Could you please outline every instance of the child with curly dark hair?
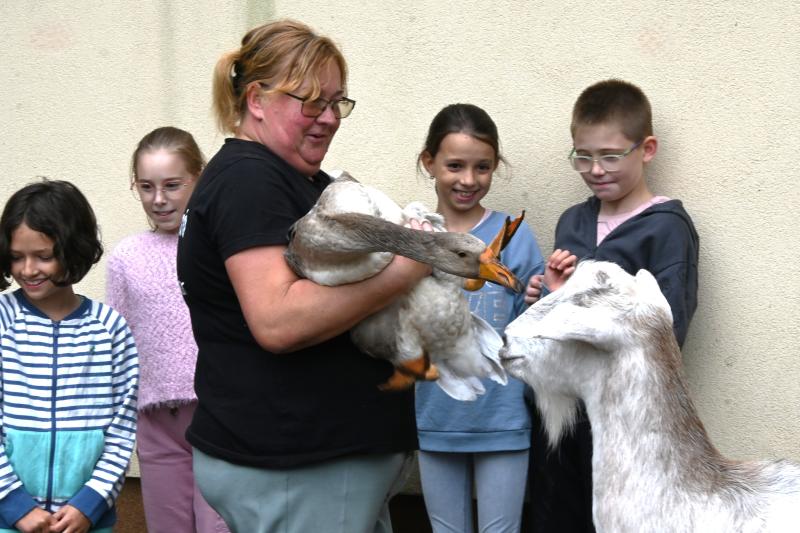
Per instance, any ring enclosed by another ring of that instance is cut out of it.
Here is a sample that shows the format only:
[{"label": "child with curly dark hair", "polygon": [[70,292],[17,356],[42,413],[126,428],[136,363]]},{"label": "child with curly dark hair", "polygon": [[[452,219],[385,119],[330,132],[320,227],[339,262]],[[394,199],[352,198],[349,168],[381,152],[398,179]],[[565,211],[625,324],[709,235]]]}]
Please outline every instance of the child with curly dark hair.
[{"label": "child with curly dark hair", "polygon": [[27,185],[10,197],[0,218],[0,291],[10,287],[10,277],[20,288],[0,295],[0,462],[0,532],[67,531],[81,533],[88,531],[109,532],[116,519],[114,502],[119,495],[134,445],[138,380],[138,357],[133,337],[123,317],[108,306],[75,293],[73,288],[100,258],[103,251],[94,214],[84,195],[69,182],[45,180]]}]

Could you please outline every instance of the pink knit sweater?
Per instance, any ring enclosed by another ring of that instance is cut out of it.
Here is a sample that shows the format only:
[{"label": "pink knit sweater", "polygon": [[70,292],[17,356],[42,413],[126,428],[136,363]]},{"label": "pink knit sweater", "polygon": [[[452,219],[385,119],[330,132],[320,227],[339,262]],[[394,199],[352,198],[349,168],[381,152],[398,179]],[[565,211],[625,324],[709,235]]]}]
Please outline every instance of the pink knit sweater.
[{"label": "pink knit sweater", "polygon": [[125,237],[116,247],[107,261],[106,302],[124,316],[132,331],[139,351],[140,371],[139,410],[162,406],[175,406],[196,400],[193,385],[197,349],[192,332],[189,314],[178,285],[176,270],[177,235],[148,232]]}]

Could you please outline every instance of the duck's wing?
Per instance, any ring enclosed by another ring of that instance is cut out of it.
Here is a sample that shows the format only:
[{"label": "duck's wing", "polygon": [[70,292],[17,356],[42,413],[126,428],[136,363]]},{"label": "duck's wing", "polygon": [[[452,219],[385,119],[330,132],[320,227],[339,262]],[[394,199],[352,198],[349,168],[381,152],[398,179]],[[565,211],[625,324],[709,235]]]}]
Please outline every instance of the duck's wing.
[{"label": "duck's wing", "polygon": [[351,330],[352,339],[361,350],[375,357],[386,359],[398,369],[392,379],[381,387],[393,390],[411,385],[414,379],[433,379],[438,375],[437,383],[450,397],[465,401],[473,400],[485,392],[481,379],[487,377],[501,384],[507,384],[506,372],[500,363],[498,352],[503,345],[502,338],[487,322],[470,312],[466,299],[458,285],[457,277],[434,269],[434,275],[423,279],[410,292],[383,310],[363,320]]},{"label": "duck's wing", "polygon": [[403,296],[388,307],[364,319],[351,330],[351,337],[356,345],[363,351],[374,357],[388,360],[395,368],[394,374],[378,387],[385,391],[397,391],[409,388],[418,380],[433,380],[438,377],[438,373],[427,354],[423,349],[416,331],[408,323],[409,316],[402,311],[405,306],[405,298]]},{"label": "duck's wing", "polygon": [[451,397],[457,400],[464,401],[474,401],[480,395],[485,394],[485,389],[479,378],[469,376],[465,377],[454,374],[448,366],[438,365],[439,378],[436,382],[443,391]]},{"label": "duck's wing", "polygon": [[[405,303],[397,308],[396,330],[398,358],[405,359],[420,353],[426,354],[439,373],[437,382],[445,393],[458,400],[473,400],[485,391],[480,379],[487,377],[504,385],[507,381],[505,371],[500,363],[498,352],[503,345],[502,338],[489,324],[469,311],[469,306],[459,286],[459,278],[434,269],[434,275],[424,279],[406,296]],[[393,335],[390,329],[386,334]]]},{"label": "duck's wing", "polygon": [[481,354],[489,364],[491,368],[487,377],[502,385],[507,385],[507,376],[499,356],[499,351],[504,345],[502,337],[496,331],[496,330],[483,319],[475,314],[471,314],[473,331],[479,347]]},{"label": "duck's wing", "polygon": [[394,364],[401,362],[397,358],[397,335],[396,335],[402,302],[401,298],[380,311],[364,319],[351,329],[351,337],[354,343],[364,352],[374,357],[388,360]]},{"label": "duck's wing", "polygon": [[[464,318],[459,319],[466,322],[464,329],[457,337],[447,339],[445,343],[439,342],[431,350],[431,361],[435,364],[440,376],[437,382],[445,393],[458,400],[473,400],[485,391],[480,379],[488,378],[502,385],[507,384],[507,376],[499,358],[499,351],[503,345],[502,337],[485,321],[467,310]],[[458,296],[463,298],[458,289]]]},{"label": "duck's wing", "polygon": [[[440,380],[443,390],[449,394],[454,389],[455,385],[447,385],[447,381],[454,382],[462,380],[469,389],[476,390],[472,381],[488,378],[502,385],[507,384],[507,376],[499,358],[499,350],[502,346],[502,339],[493,328],[479,317],[471,315],[473,326],[470,332],[458,340],[458,344],[454,345],[448,353],[431,354],[432,359],[436,365],[441,376],[449,376],[445,381]],[[465,399],[461,397],[452,396],[457,399]]]}]

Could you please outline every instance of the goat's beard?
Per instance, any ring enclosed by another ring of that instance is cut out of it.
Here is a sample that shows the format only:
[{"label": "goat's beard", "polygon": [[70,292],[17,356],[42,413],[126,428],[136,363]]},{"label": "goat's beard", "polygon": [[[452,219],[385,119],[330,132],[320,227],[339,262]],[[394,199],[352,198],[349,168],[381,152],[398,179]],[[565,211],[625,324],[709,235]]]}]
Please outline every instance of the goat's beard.
[{"label": "goat's beard", "polygon": [[538,408],[542,416],[547,434],[550,447],[555,448],[565,432],[572,431],[575,422],[578,406],[578,400],[574,397],[561,394],[535,390],[536,402]]},{"label": "goat's beard", "polygon": [[551,352],[564,345],[553,339],[538,336],[530,339],[510,337],[506,341],[505,347],[499,353],[506,371],[512,376],[528,384],[533,389],[537,406],[542,416],[550,447],[554,449],[565,433],[571,430],[574,425],[578,408],[578,398],[573,394],[565,394],[556,390],[568,390],[572,389],[571,380],[567,368],[573,368],[564,362],[565,356],[555,357]]}]

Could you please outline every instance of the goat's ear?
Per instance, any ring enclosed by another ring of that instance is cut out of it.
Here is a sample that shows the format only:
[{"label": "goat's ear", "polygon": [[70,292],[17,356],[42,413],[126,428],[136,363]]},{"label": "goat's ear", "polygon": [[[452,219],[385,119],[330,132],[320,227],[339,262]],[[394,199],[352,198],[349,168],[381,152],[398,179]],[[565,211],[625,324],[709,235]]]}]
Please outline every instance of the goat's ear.
[{"label": "goat's ear", "polygon": [[563,304],[554,309],[535,326],[534,336],[561,341],[580,341],[597,347],[602,350],[609,350],[616,345],[619,331],[619,327],[613,316],[605,309],[585,307]]},{"label": "goat's ear", "polygon": [[651,297],[656,293],[661,294],[661,292],[655,277],[647,270],[641,269],[636,273],[635,277],[638,293],[646,298]]},{"label": "goat's ear", "polygon": [[664,310],[672,316],[669,304],[661,290],[655,277],[648,270],[640,269],[635,276],[637,291],[637,297],[640,302],[660,308]]}]

